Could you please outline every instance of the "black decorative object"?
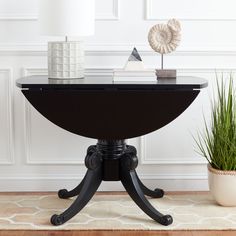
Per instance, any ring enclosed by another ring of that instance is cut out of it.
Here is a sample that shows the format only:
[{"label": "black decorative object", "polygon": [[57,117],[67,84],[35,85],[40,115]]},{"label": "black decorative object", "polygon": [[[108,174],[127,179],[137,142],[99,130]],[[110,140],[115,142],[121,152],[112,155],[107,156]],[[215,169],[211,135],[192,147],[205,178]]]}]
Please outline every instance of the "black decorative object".
[{"label": "black decorative object", "polygon": [[164,215],[159,212],[150,204],[145,195],[155,198],[162,198],[165,192],[161,189],[150,190],[146,187],[137,176],[136,169],[138,163],[137,152],[135,147],[126,144],[125,139],[136,137],[147,134],[164,126],[176,118],[192,103],[199,93],[201,88],[207,87],[207,82],[203,79],[192,77],[179,77],[175,80],[163,80],[149,83],[141,82],[118,83],[118,84],[113,83],[112,77],[96,78],[87,77],[82,81],[77,79],[68,84],[68,80],[64,83],[52,83],[46,76],[33,76],[17,80],[17,86],[21,88],[23,93],[30,103],[44,116],[49,120],[61,127],[76,134],[92,138],[98,139],[97,145],[90,146],[87,151],[85,162],[87,168],[87,172],[84,178],[79,185],[70,191],[63,189],[58,192],[58,196],[63,199],[77,196],[77,198],[71,206],[61,214],[52,216],[51,221],[52,225],[61,225],[73,217],[86,205],[96,192],[102,181],[121,181],[127,192],[139,207],[149,216],[156,221],[163,225],[169,225],[173,221],[171,215]]}]

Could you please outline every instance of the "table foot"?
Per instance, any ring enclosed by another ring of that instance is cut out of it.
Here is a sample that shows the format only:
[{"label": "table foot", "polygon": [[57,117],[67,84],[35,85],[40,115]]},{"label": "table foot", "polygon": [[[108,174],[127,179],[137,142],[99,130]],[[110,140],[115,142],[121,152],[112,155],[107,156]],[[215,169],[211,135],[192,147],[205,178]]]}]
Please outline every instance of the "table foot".
[{"label": "table foot", "polygon": [[136,156],[126,155],[124,155],[124,156],[121,163],[121,181],[126,190],[130,196],[134,201],[146,214],[159,223],[166,226],[171,224],[173,221],[172,217],[169,215],[164,215],[162,214],[153,207],[146,198],[140,185],[140,182],[135,171],[136,166],[137,168],[138,160]]},{"label": "table foot", "polygon": [[135,170],[135,173],[138,180],[138,182],[144,194],[150,197],[155,198],[162,198],[164,195],[164,190],[157,188],[153,190],[151,190],[144,185],[139,178],[136,172]]},{"label": "table foot", "polygon": [[[62,199],[66,199],[79,195],[81,191],[82,187],[84,183],[85,177],[84,177],[80,184],[73,189],[69,191],[66,189],[62,189],[58,191],[58,197]],[[90,156],[96,152],[96,145],[93,145],[89,147],[87,151],[87,154],[86,159],[88,155],[89,156]]]},{"label": "table foot", "polygon": [[69,191],[66,189],[62,189],[58,191],[58,197],[62,199],[66,199],[79,195],[83,186],[84,182],[84,178],[79,185],[70,191]]},{"label": "table foot", "polygon": [[66,222],[76,215],[79,211],[83,209],[84,207],[94,195],[100,185],[102,181],[102,166],[99,157],[95,155],[89,156],[90,162],[88,159],[87,161],[87,165],[88,169],[84,179],[84,183],[81,187],[80,193],[79,195],[69,208],[59,215],[53,215],[51,218],[51,223],[54,225],[60,225]]}]

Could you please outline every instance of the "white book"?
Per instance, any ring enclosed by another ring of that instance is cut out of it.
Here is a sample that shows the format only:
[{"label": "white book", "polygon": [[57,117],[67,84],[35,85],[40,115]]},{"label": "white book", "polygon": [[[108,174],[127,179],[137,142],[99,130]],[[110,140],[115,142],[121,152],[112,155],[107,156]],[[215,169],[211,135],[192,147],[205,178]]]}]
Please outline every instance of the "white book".
[{"label": "white book", "polygon": [[113,81],[116,82],[155,82],[157,81],[156,77],[144,77],[146,78],[142,77],[127,77],[121,76],[123,77],[113,77]]},{"label": "white book", "polygon": [[113,80],[116,81],[152,81],[156,81],[155,69],[147,69],[138,71],[138,70],[136,71],[116,69],[113,73]]}]

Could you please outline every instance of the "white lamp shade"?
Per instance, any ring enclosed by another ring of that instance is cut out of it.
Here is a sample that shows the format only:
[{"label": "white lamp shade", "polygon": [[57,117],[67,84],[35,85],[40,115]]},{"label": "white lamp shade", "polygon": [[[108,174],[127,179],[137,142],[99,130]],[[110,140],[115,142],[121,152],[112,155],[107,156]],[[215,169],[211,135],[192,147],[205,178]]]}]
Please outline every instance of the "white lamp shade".
[{"label": "white lamp shade", "polygon": [[42,35],[55,36],[86,36],[94,34],[95,14],[95,0],[39,0],[39,17],[40,31]]}]

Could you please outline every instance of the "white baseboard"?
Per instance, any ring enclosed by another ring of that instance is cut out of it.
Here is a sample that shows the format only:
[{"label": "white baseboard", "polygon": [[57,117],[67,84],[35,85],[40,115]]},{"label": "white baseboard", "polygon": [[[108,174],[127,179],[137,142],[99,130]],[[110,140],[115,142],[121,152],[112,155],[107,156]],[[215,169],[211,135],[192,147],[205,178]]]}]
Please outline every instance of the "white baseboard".
[{"label": "white baseboard", "polygon": [[[46,178],[42,179],[38,178],[6,178],[5,180],[1,179],[0,184],[0,188],[3,192],[34,191],[57,191],[62,188],[66,188],[70,189],[76,186],[82,179],[64,179]],[[144,184],[152,189],[158,188],[156,187],[162,188],[166,191],[207,191],[208,187],[207,178],[183,179],[148,179],[143,180]],[[99,191],[124,191],[124,188],[120,182],[102,182],[101,187],[100,185]]]}]

